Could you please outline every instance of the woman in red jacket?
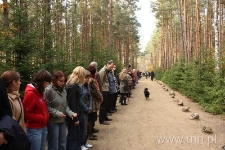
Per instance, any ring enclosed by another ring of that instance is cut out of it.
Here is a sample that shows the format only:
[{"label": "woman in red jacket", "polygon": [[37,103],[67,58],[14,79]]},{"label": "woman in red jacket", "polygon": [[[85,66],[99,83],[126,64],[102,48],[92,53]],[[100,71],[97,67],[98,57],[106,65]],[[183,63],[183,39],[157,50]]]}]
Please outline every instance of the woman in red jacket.
[{"label": "woman in red jacket", "polygon": [[47,135],[47,126],[49,119],[49,115],[48,110],[46,105],[46,101],[43,96],[45,88],[51,81],[51,74],[46,70],[41,70],[34,76],[32,84],[27,84],[27,86],[25,90],[23,102],[24,110],[24,114],[26,122],[27,132],[27,134],[31,143],[31,145],[30,150],[45,150],[45,147]]}]

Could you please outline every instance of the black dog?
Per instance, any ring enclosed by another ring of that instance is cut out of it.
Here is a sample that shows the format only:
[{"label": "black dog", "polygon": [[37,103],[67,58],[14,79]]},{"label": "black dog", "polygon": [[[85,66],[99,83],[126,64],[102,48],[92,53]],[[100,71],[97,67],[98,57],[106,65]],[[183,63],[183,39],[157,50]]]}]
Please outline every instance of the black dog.
[{"label": "black dog", "polygon": [[145,88],[144,90],[144,94],[147,101],[149,99],[150,91],[149,93],[148,88]]}]

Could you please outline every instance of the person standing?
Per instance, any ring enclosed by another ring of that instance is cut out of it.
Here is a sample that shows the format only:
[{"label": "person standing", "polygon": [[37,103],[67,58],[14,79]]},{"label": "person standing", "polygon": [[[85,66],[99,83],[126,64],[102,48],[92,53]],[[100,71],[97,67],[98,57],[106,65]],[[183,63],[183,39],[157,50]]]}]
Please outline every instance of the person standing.
[{"label": "person standing", "polygon": [[20,81],[20,74],[18,72],[11,70],[7,70],[9,71],[5,71],[1,76],[2,79],[4,80],[6,87],[9,101],[11,106],[12,114],[13,119],[14,119],[18,122],[25,132],[26,132],[26,128],[24,118],[24,110],[22,104],[22,102],[20,98],[19,90],[21,82]]},{"label": "person standing", "polygon": [[81,141],[80,122],[82,122],[81,107],[80,99],[81,97],[80,88],[79,86],[83,85],[85,82],[85,77],[86,73],[84,68],[80,66],[77,66],[73,71],[71,75],[70,75],[66,85],[67,97],[68,107],[69,105],[70,110],[74,112],[75,113],[71,116],[70,117],[67,113],[66,119],[68,126],[68,131],[66,149],[69,150],[81,150]]},{"label": "person standing", "polygon": [[120,90],[119,85],[119,81],[118,77],[116,73],[116,65],[114,65],[112,72],[114,82],[115,86],[115,89],[116,93],[114,95],[113,101],[112,105],[111,110],[116,112],[117,111],[116,107],[116,103],[119,91]]},{"label": "person standing", "polygon": [[107,110],[109,103],[109,86],[108,75],[109,73],[112,69],[114,65],[114,63],[111,59],[110,61],[108,61],[104,67],[99,71],[99,74],[101,82],[102,92],[103,97],[103,101],[100,106],[99,123],[104,125],[108,125],[110,124],[106,121],[110,119],[108,118],[107,114]]},{"label": "person standing", "polygon": [[26,121],[27,133],[28,136],[31,143],[31,145],[30,150],[45,150],[46,141],[47,135],[47,126],[49,119],[49,115],[47,107],[45,98],[44,97],[44,91],[46,87],[50,84],[52,78],[50,73],[46,70],[39,70],[35,76],[34,76],[32,84],[27,84],[24,95],[23,103],[24,111],[24,116]]},{"label": "person standing", "polygon": [[92,109],[92,98],[90,93],[89,80],[91,76],[90,72],[87,70],[86,69],[85,81],[84,85],[80,85],[79,88],[80,86],[81,96],[80,100],[81,106],[81,112],[82,122],[80,123],[81,135],[81,150],[87,150],[87,148],[89,148],[93,146],[93,145],[87,143],[87,128],[88,116]]},{"label": "person standing", "polygon": [[91,64],[88,68],[88,69],[91,74],[90,82],[89,82],[91,97],[92,95],[92,109],[90,113],[89,112],[88,120],[87,131],[89,140],[97,140],[97,137],[94,137],[93,133],[96,132],[97,129],[93,130],[93,127],[95,123],[97,120],[97,112],[98,112],[100,108],[100,104],[103,100],[103,97],[100,91],[100,88],[99,88],[97,79],[96,74],[96,67],[92,65]]},{"label": "person standing", "polygon": [[120,89],[121,101],[121,105],[127,105],[126,102],[128,95],[129,91],[129,87],[127,87],[127,89],[126,91],[124,87],[125,85],[128,86],[129,79],[130,77],[131,79],[130,75],[127,74],[127,69],[123,69],[120,73],[119,77],[120,81]]},{"label": "person standing", "polygon": [[[97,62],[93,61],[94,62],[91,62],[89,66],[93,66],[94,67],[96,71],[95,75],[92,75],[92,76],[95,80],[97,85],[100,92],[102,92],[101,83],[100,74],[99,76],[98,70],[98,66]],[[92,130],[92,132],[95,133],[99,132],[99,129],[94,128],[95,126],[95,122],[93,122],[92,127],[93,125]],[[100,106],[96,112],[96,116],[98,111],[99,112],[100,109]],[[102,101],[101,102],[104,100],[102,99],[101,98]],[[90,71],[89,68],[88,70]]]},{"label": "person standing", "polygon": [[59,70],[54,73],[54,74],[52,78],[52,84],[45,88],[45,98],[47,102],[48,109],[50,116],[49,122],[48,125],[48,150],[66,150],[66,124],[65,119],[67,113],[70,117],[74,114],[69,108],[67,104],[67,99],[66,101],[67,94],[65,88],[65,83],[67,79],[65,74],[63,71]]},{"label": "person standing", "polygon": [[150,74],[151,74],[151,81],[153,81],[155,75],[153,69]]}]

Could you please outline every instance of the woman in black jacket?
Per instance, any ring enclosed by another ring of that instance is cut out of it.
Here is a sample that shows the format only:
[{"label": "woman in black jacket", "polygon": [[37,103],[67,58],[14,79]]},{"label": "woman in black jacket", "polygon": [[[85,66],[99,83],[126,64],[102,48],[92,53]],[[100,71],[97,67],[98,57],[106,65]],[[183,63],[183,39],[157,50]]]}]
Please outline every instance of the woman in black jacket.
[{"label": "woman in black jacket", "polygon": [[66,149],[69,150],[79,150],[81,149],[81,145],[80,126],[80,122],[82,122],[81,112],[80,95],[80,90],[79,85],[83,85],[85,81],[85,78],[86,72],[84,68],[80,66],[77,66],[73,71],[71,75],[70,75],[66,85],[67,97],[68,106],[70,109],[70,110],[74,112],[74,115],[71,117],[67,115],[68,130],[67,141]]}]

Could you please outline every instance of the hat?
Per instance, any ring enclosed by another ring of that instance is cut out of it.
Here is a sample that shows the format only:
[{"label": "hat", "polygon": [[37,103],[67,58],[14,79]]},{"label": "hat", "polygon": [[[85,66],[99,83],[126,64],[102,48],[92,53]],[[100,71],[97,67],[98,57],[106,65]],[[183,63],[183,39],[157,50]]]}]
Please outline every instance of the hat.
[{"label": "hat", "polygon": [[199,119],[199,114],[195,113],[191,114],[191,115],[189,119],[193,120],[194,119]]},{"label": "hat", "polygon": [[185,107],[187,108],[182,108],[183,113],[184,112],[188,112],[190,108],[191,107]]},{"label": "hat", "polygon": [[203,132],[209,133],[213,133],[212,129],[209,127],[204,126],[202,129]]},{"label": "hat", "polygon": [[148,88],[143,89],[146,90],[148,90]]}]

